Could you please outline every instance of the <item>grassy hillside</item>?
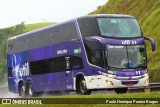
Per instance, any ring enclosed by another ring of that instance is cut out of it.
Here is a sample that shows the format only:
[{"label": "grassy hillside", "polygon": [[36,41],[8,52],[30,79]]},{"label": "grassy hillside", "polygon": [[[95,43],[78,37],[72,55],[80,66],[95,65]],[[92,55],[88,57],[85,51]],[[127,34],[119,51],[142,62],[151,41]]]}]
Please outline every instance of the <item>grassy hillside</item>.
[{"label": "grassy hillside", "polygon": [[55,23],[51,22],[45,22],[47,23],[43,23],[29,24],[25,25],[25,32],[31,31],[36,29],[44,27]]},{"label": "grassy hillside", "polygon": [[130,15],[135,16],[139,23],[142,29],[144,36],[146,36],[150,37],[154,39],[156,43],[156,51],[154,52],[151,51],[151,48],[150,43],[146,42],[147,44],[148,63],[148,65],[150,72],[150,82],[153,82],[160,81],[159,75],[158,75],[160,72],[160,48],[159,50],[160,42],[160,0],[109,0],[108,3],[107,3],[96,10],[90,13],[91,14],[126,14]]},{"label": "grassy hillside", "polygon": [[3,75],[5,75],[7,71],[6,70],[6,57],[5,59],[6,55],[6,42],[8,38],[13,36],[17,35],[33,30],[44,27],[45,26],[47,26],[55,23],[51,22],[47,22],[45,23],[41,23],[31,24],[25,25],[24,23],[18,24],[15,26],[6,28],[0,29],[0,84],[3,83],[4,79],[5,81],[4,76],[5,78],[7,77]]}]

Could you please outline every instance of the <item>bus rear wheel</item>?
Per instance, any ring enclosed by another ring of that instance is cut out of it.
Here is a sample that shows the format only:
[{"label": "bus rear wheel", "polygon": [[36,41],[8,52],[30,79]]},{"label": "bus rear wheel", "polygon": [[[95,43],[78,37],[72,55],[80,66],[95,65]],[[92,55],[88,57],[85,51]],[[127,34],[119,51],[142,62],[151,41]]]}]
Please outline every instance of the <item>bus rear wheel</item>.
[{"label": "bus rear wheel", "polygon": [[26,95],[26,89],[24,84],[22,82],[19,87],[19,96],[25,97]]},{"label": "bus rear wheel", "polygon": [[27,93],[29,97],[33,97],[35,94],[33,90],[33,87],[31,82],[29,81],[27,84]]},{"label": "bus rear wheel", "polygon": [[122,94],[127,93],[128,89],[129,88],[115,88],[115,93],[120,94]]},{"label": "bus rear wheel", "polygon": [[78,93],[85,95],[90,95],[91,94],[91,90],[88,90],[87,87],[85,80],[83,77],[81,77],[78,83]]}]

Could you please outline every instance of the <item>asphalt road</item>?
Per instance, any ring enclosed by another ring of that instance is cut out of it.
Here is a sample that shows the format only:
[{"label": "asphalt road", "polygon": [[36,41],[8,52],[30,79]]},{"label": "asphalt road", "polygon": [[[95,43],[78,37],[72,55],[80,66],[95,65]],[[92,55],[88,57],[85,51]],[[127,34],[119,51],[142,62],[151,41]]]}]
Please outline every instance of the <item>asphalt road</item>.
[{"label": "asphalt road", "polygon": [[0,88],[0,98],[18,98],[19,97],[18,94],[12,93],[8,91],[8,88]]},{"label": "asphalt road", "polygon": [[[0,98],[19,98],[21,97],[17,94],[19,93],[15,93],[9,92],[7,87],[3,88],[0,88]],[[35,97],[47,98],[45,97],[56,96],[61,96],[70,95],[74,96],[72,95],[77,95],[76,92],[72,92],[65,94],[67,93],[59,92],[54,92],[50,93],[42,93]],[[134,93],[141,92],[156,91],[160,91],[160,86],[155,86],[157,87],[152,87],[144,89],[145,88],[139,88],[135,89],[129,88],[127,93]],[[105,94],[107,95],[112,94],[116,94],[114,90],[109,91],[107,90],[99,90],[97,91],[92,91],[91,95],[98,94]]]},{"label": "asphalt road", "polygon": [[[3,88],[0,88],[0,98],[19,98],[21,97],[17,94],[19,93],[15,93],[9,92],[7,87]],[[51,96],[58,96],[73,95],[78,95],[74,92],[70,92],[69,94],[62,93],[58,93],[55,92],[51,93],[43,93],[36,97],[40,97],[45,98]],[[107,94],[105,95],[112,94],[116,94],[114,90],[110,91],[106,90],[101,90],[99,91],[92,91],[91,95],[98,94]]]}]

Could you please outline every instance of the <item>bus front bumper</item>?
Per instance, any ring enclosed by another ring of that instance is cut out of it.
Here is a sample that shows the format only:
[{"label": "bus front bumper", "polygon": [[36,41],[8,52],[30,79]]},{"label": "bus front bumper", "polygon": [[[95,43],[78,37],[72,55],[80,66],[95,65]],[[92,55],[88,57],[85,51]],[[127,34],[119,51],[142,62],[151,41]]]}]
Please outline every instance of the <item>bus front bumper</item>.
[{"label": "bus front bumper", "polygon": [[90,76],[85,77],[86,82],[87,86],[87,89],[101,89],[116,88],[123,88],[127,87],[125,88],[134,87],[147,87],[149,84],[149,77],[147,73],[146,75],[139,79],[133,79],[131,78],[127,80],[128,79],[121,80],[123,79],[119,80],[121,79],[117,79],[110,77],[102,75]]}]

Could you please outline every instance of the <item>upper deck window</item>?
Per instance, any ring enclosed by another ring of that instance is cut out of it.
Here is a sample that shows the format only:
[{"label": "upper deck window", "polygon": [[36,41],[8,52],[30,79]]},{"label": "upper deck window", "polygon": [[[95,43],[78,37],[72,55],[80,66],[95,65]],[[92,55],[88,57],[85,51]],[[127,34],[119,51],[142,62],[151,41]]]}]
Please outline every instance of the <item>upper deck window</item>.
[{"label": "upper deck window", "polygon": [[99,28],[101,35],[101,36],[112,37],[123,37],[121,38],[126,37],[141,37],[142,35],[141,30],[138,23],[137,23],[136,19],[132,18],[97,18]]},{"label": "upper deck window", "polygon": [[96,19],[97,18],[91,17],[87,18],[84,18],[80,19],[82,18],[78,19],[78,22],[81,33],[82,37],[97,36],[101,34],[99,34],[99,30]]}]

